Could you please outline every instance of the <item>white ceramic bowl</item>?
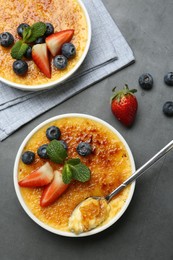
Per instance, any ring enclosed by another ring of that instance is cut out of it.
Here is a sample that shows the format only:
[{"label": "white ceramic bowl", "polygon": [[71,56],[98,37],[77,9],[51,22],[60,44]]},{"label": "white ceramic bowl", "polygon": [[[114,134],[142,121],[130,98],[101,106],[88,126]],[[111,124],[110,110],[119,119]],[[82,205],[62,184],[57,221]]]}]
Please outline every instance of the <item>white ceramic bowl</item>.
[{"label": "white ceramic bowl", "polygon": [[49,89],[62,83],[68,79],[76,72],[83,62],[88,52],[90,46],[91,40],[91,23],[89,15],[86,8],[83,3],[82,0],[77,0],[82,8],[86,18],[88,30],[88,38],[86,46],[84,51],[80,59],[74,67],[73,69],[72,69],[65,75],[59,79],[52,82],[46,84],[34,85],[26,85],[12,82],[1,77],[0,76],[0,81],[10,86],[21,90],[28,91],[37,91],[42,90]]},{"label": "white ceramic bowl", "polygon": [[109,124],[102,120],[96,117],[88,115],[75,113],[70,113],[72,114],[65,114],[54,117],[47,120],[42,123],[32,130],[27,136],[22,143],[18,151],[15,162],[14,167],[14,171],[13,175],[14,183],[15,190],[19,201],[21,205],[30,218],[43,228],[53,233],[64,236],[69,237],[81,237],[93,235],[102,231],[106,229],[116,222],[123,214],[127,208],[132,198],[134,191],[135,185],[135,181],[131,184],[129,194],[127,199],[119,213],[115,215],[115,217],[111,219],[111,221],[104,225],[96,228],[88,232],[81,233],[80,235],[77,235],[71,232],[66,232],[59,230],[53,228],[42,222],[37,218],[36,218],[26,205],[21,194],[20,189],[18,183],[18,167],[22,152],[26,144],[33,135],[34,134],[41,128],[45,125],[53,121],[63,118],[76,117],[80,117],[90,119],[100,123],[105,126],[117,135],[124,145],[128,153],[130,159],[132,170],[133,173],[135,170],[135,165],[133,156],[129,147],[127,143],[120,133],[114,128]]}]

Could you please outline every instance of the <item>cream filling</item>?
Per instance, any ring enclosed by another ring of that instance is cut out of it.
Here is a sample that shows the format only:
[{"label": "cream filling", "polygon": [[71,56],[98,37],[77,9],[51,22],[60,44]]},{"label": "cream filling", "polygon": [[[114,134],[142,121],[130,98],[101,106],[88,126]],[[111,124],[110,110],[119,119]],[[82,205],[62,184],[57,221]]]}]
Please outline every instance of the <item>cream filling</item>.
[{"label": "cream filling", "polygon": [[68,226],[70,230],[71,231],[77,234],[81,234],[80,233],[89,231],[95,228],[101,224],[108,217],[110,209],[110,207],[105,199],[100,199],[100,200],[92,198],[89,198],[80,203],[74,210],[69,220]]}]

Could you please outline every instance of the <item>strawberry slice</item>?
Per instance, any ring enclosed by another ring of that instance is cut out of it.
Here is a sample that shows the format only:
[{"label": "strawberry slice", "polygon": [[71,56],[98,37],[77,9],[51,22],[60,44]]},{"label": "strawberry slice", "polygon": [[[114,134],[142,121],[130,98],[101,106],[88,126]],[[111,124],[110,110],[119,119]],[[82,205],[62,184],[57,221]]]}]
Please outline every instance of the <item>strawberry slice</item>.
[{"label": "strawberry slice", "polygon": [[53,56],[55,56],[60,53],[61,48],[64,43],[66,43],[70,42],[74,34],[74,30],[72,29],[68,29],[70,30],[65,30],[52,34],[46,38],[46,43],[48,48],[52,55]]},{"label": "strawberry slice", "polygon": [[41,43],[43,44],[37,44],[32,47],[32,58],[35,63],[40,70],[42,72],[49,78],[51,78],[51,72],[49,60],[48,51],[46,43]]},{"label": "strawberry slice", "polygon": [[40,205],[43,207],[49,206],[50,204],[54,203],[57,198],[68,188],[69,184],[64,184],[63,180],[62,179],[62,174],[58,171],[56,170],[54,173],[54,178],[52,182],[46,187],[45,188],[42,194],[40,202]]},{"label": "strawberry slice", "polygon": [[27,176],[22,180],[18,182],[19,186],[24,187],[40,187],[49,184],[52,180],[54,176],[52,167],[50,165],[47,161],[45,164],[38,169],[37,169],[33,171]]}]

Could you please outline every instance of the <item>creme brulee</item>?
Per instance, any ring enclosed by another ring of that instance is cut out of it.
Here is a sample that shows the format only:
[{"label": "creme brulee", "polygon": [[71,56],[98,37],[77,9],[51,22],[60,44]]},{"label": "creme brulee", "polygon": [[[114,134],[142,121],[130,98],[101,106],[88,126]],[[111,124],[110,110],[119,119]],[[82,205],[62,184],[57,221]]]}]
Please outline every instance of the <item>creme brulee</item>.
[{"label": "creme brulee", "polygon": [[0,15],[0,33],[5,32],[10,32],[14,37],[16,42],[19,38],[16,30],[18,26],[22,23],[26,23],[30,25],[40,21],[45,22],[52,23],[55,32],[68,29],[74,29],[74,34],[73,38],[71,42],[75,45],[76,49],[76,55],[74,59],[69,60],[68,65],[66,69],[62,71],[56,69],[51,61],[51,79],[47,78],[37,67],[32,60],[27,61],[28,65],[28,73],[24,76],[19,76],[14,73],[12,67],[14,61],[10,54],[12,48],[5,48],[0,45],[0,77],[12,82],[20,84],[31,85],[37,85],[46,84],[52,82],[61,78],[66,75],[69,71],[73,69],[80,59],[85,49],[87,43],[88,37],[88,31],[86,18],[84,13],[80,5],[77,0],[69,0],[67,1],[61,0],[1,0]]},{"label": "creme brulee", "polygon": [[[70,231],[68,225],[69,219],[73,211],[78,204],[87,198],[93,196],[104,196],[110,193],[131,175],[132,169],[130,159],[126,149],[124,145],[117,135],[104,125],[100,123],[90,119],[79,117],[65,117],[47,124],[36,132],[27,143],[23,151],[33,151],[35,154],[35,161],[30,165],[26,165],[20,159],[18,169],[18,179],[19,181],[29,174],[35,169],[40,167],[48,161],[53,169],[61,171],[63,166],[55,163],[54,163],[49,160],[39,158],[37,154],[37,150],[41,145],[49,143],[49,141],[46,136],[46,129],[51,126],[57,126],[61,131],[61,140],[65,140],[68,145],[68,158],[79,158],[84,164],[88,166],[91,172],[91,176],[90,180],[84,183],[77,181],[72,181],[66,191],[51,205],[47,207],[40,207],[40,199],[43,189],[44,188],[26,188],[20,187],[20,191],[24,201],[29,209],[34,215],[38,219],[49,226],[62,231]],[[130,187],[127,187],[112,199],[109,204],[110,208],[108,215],[101,225],[109,222],[122,208],[128,197],[129,193]],[[89,142],[93,150],[91,154],[84,157],[79,155],[76,150],[77,145],[81,142]],[[84,207],[84,215],[87,215]]]}]

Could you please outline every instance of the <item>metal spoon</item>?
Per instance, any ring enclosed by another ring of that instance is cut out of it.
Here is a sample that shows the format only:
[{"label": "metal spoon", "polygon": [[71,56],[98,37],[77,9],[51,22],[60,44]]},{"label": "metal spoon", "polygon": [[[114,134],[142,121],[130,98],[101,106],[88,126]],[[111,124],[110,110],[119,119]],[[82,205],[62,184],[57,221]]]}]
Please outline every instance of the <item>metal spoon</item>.
[{"label": "metal spoon", "polygon": [[[82,206],[85,201],[91,198],[96,200],[100,200],[103,199],[108,202],[117,194],[128,185],[138,178],[139,177],[154,164],[160,159],[173,148],[173,140],[170,142],[156,154],[141,167],[137,170],[125,181],[108,195],[104,197],[95,197],[97,196],[90,197],[83,201],[78,205],[76,207],[72,213],[70,220],[73,218],[77,211],[80,206]],[[95,225],[94,229],[96,227]],[[93,227],[92,228],[93,230]]]}]

